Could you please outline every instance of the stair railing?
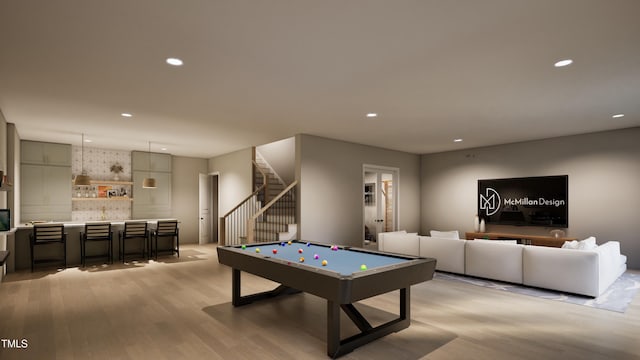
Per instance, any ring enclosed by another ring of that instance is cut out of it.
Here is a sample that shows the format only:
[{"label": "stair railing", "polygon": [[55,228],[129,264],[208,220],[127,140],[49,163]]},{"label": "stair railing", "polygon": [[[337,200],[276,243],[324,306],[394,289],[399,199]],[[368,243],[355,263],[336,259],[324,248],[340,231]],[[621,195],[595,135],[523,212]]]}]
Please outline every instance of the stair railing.
[{"label": "stair railing", "polygon": [[247,236],[247,222],[253,215],[259,211],[262,206],[262,202],[266,197],[266,193],[268,180],[266,175],[257,165],[253,160],[254,170],[256,170],[261,174],[263,183],[257,187],[253,193],[248,196],[236,206],[219,219],[219,225],[220,237],[219,242],[221,246],[230,245],[238,245],[246,242]]},{"label": "stair railing", "polygon": [[[289,224],[297,223],[296,218],[296,205],[295,188],[298,182],[294,181],[279,194],[247,220],[247,239],[248,243],[278,241],[277,233],[286,231]],[[275,238],[269,238],[265,234],[275,234]]]}]

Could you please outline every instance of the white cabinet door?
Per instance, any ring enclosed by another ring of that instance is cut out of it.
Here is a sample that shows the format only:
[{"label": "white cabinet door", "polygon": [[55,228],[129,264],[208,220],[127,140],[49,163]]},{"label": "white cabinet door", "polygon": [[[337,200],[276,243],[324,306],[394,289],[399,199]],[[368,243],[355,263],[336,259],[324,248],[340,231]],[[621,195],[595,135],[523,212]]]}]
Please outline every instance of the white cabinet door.
[{"label": "white cabinet door", "polygon": [[26,221],[36,220],[53,221],[71,220],[71,167],[23,164],[21,164],[21,220]]},{"label": "white cabinet door", "polygon": [[22,140],[21,143],[21,162],[31,164],[53,165],[62,166],[71,166],[71,145],[67,144],[63,144],[42,142]]},{"label": "white cabinet door", "polygon": [[172,172],[172,159],[170,154],[150,153],[147,152],[133,151],[131,157],[132,155],[132,169],[135,170],[147,171],[168,172]]}]

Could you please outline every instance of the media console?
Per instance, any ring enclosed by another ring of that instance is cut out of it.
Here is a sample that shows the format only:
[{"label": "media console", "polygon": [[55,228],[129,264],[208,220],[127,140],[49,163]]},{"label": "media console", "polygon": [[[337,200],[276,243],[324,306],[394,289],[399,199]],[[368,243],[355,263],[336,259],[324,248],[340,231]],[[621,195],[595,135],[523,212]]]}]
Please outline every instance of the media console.
[{"label": "media console", "polygon": [[508,233],[492,232],[466,232],[465,236],[467,240],[480,239],[501,240],[505,240],[509,239],[513,240],[517,240],[521,243],[527,245],[532,245],[552,247],[562,247],[565,241],[570,241],[577,240],[576,238],[547,236],[539,235],[532,235]]}]

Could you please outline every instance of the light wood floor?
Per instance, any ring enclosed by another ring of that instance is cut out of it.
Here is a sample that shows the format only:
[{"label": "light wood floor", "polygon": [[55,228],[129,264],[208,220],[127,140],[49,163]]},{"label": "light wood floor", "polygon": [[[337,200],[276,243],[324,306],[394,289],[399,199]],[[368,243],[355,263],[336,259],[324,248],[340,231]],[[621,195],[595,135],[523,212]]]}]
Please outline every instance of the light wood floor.
[{"label": "light wood floor", "polygon": [[[0,339],[27,339],[27,349],[3,349],[0,343],[0,359],[302,359],[326,359],[325,326],[325,301],[312,295],[300,294],[235,308],[231,304],[231,270],[217,263],[214,245],[202,246],[182,246],[180,259],[170,258],[136,264],[70,268],[60,272],[46,270],[8,274],[0,286]],[[432,280],[412,288],[412,324],[409,328],[364,346],[342,358],[347,359],[564,359],[640,359],[640,297],[636,297],[625,314],[561,303],[443,280]],[[361,302],[360,310],[376,321],[384,321],[397,312],[397,291]],[[243,278],[244,293],[268,289],[274,284],[246,274]],[[343,315],[344,333],[353,332],[353,327]]]}]

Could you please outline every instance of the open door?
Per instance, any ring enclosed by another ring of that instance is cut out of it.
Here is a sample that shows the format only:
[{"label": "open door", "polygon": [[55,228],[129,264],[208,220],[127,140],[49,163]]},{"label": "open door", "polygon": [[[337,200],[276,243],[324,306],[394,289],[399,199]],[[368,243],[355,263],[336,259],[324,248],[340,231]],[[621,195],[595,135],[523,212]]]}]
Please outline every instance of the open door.
[{"label": "open door", "polygon": [[363,206],[364,220],[364,227],[363,246],[370,248],[377,248],[377,243],[378,233],[397,230],[397,224],[398,174],[399,170],[395,168],[391,168],[379,167],[371,165],[365,165],[364,170],[363,182],[364,200]]},{"label": "open door", "polygon": [[199,174],[199,244],[205,244],[213,242],[217,242],[217,223],[215,220],[217,217],[217,176],[203,174]]}]

